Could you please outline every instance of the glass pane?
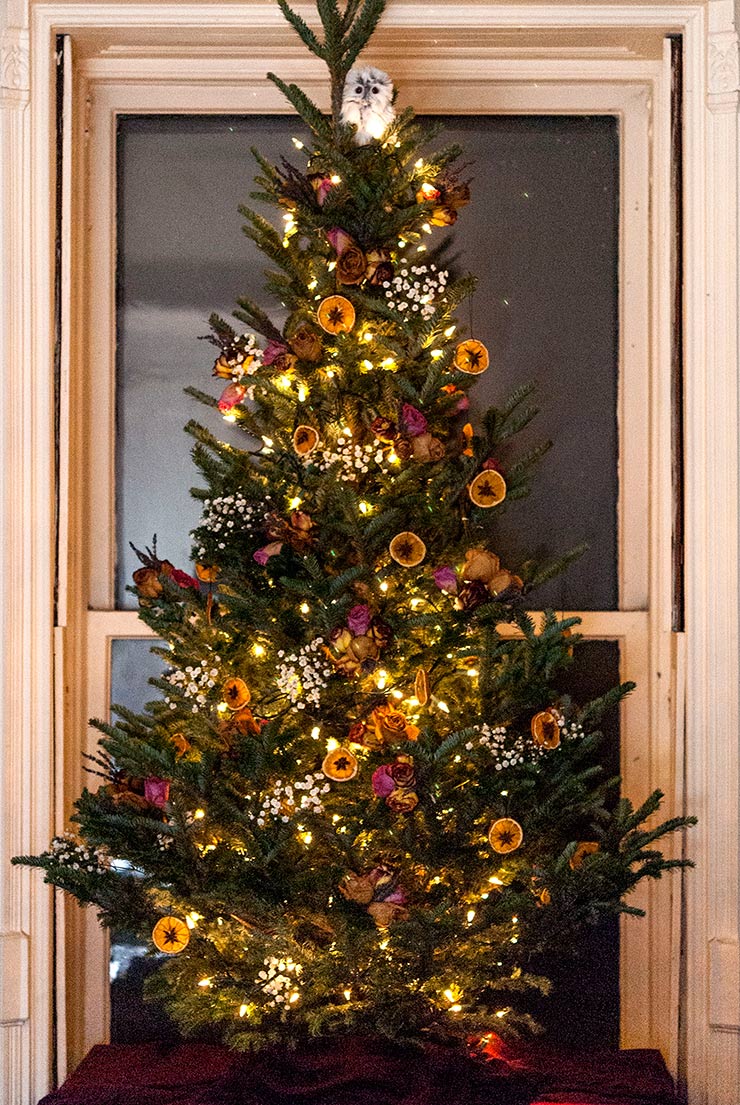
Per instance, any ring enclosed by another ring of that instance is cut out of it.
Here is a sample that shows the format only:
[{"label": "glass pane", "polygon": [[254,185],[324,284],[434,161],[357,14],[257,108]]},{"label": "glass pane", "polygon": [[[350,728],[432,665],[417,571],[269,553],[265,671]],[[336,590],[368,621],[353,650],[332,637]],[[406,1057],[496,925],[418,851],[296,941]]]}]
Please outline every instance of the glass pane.
[{"label": "glass pane", "polygon": [[618,452],[617,426],[618,346],[619,139],[617,119],[608,116],[558,117],[489,116],[485,117],[444,117],[445,139],[462,146],[470,163],[465,175],[472,177],[472,205],[463,211],[454,228],[454,250],[461,272],[471,271],[479,280],[469,311],[461,310],[461,323],[474,329],[491,350],[493,366],[476,381],[474,409],[499,403],[522,384],[536,383],[534,402],[542,412],[522,438],[533,444],[547,438],[555,444],[540,466],[531,497],[500,516],[499,552],[507,564],[514,564],[537,549],[554,556],[586,541],[589,551],[565,574],[537,592],[535,604],[573,610],[616,609]]},{"label": "glass pane", "polygon": [[[565,959],[554,965],[548,962],[547,971],[553,981],[553,992],[543,1003],[538,1015],[549,1040],[556,1044],[577,1049],[619,1047],[620,1011],[619,966],[619,920],[615,917],[586,932],[580,942],[578,959]],[[620,654],[618,642],[588,640],[575,645],[575,661],[572,668],[562,680],[560,691],[569,694],[576,703],[585,703],[603,694],[620,681]],[[604,736],[600,759],[607,778],[618,776],[620,769],[620,715],[617,707],[604,716],[601,727]]]},{"label": "glass pane", "polygon": [[[152,945],[143,943],[130,932],[114,929],[110,935],[111,1025],[111,1042],[123,1044],[175,1038],[175,1032],[162,1010],[155,1004],[143,1001],[143,985],[145,977],[158,967],[158,960],[146,955]],[[164,666],[161,658],[151,655],[152,639],[119,639],[113,641],[111,647],[111,698],[114,703],[135,711],[142,710],[146,702],[156,697],[155,690],[148,685],[149,678],[162,672]]]},{"label": "glass pane", "polygon": [[[530,442],[552,437],[556,445],[544,460],[531,499],[501,515],[499,551],[511,567],[534,550],[554,555],[584,541],[590,549],[567,574],[538,591],[536,604],[568,609],[612,609],[617,607],[616,499],[617,495],[617,285],[619,148],[617,122],[611,117],[446,117],[447,138],[465,145],[474,200],[455,226],[456,266],[479,276],[478,293],[460,315],[493,350],[493,367],[476,382],[475,408],[501,400],[522,383],[537,382],[541,414],[527,434]],[[184,567],[190,554],[188,533],[200,513],[187,491],[197,479],[181,427],[193,416],[226,437],[230,428],[216,415],[182,394],[188,384],[209,390],[210,348],[197,340],[212,309],[229,316],[237,296],[248,293],[280,319],[260,288],[264,259],[241,233],[237,205],[247,199],[255,168],[248,149],[255,144],[270,160],[297,156],[290,140],[296,129],[295,117],[124,117],[119,122],[117,479],[118,607],[136,607],[125,587],[137,562],[127,542],[143,546],[157,532],[161,555]]]}]

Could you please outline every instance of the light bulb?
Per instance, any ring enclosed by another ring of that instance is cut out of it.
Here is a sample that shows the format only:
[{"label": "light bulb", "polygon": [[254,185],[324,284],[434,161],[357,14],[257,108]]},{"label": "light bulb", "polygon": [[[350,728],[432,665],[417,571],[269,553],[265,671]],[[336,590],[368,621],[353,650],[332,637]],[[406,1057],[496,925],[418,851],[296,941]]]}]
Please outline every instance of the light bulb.
[{"label": "light bulb", "polygon": [[330,182],[334,185],[338,185],[341,181],[341,177],[337,174],[333,174],[330,178]]},{"label": "light bulb", "polygon": [[311,735],[312,739],[317,740],[320,734],[320,727],[315,725],[311,731]]},{"label": "light bulb", "polygon": [[198,986],[202,988],[207,988],[211,987],[212,983],[212,978],[204,978],[198,981]]},{"label": "light bulb", "polygon": [[253,646],[252,651],[255,657],[261,657],[265,655],[265,649],[263,645],[257,643]]},{"label": "light bulb", "polygon": [[237,421],[237,417],[234,413],[230,412],[228,413],[224,413],[223,416],[224,421],[231,423],[235,423]]},{"label": "light bulb", "polygon": [[444,332],[444,336],[448,338],[451,337],[455,333],[456,329],[456,325],[450,325]]},{"label": "light bulb", "polygon": [[304,149],[304,143],[296,137],[292,137],[292,142],[296,149]]},{"label": "light bulb", "polygon": [[300,507],[302,500],[300,496],[295,496],[289,500],[289,507],[294,510]]},{"label": "light bulb", "polygon": [[205,810],[198,808],[200,809],[196,809],[193,816],[197,820],[203,819],[205,816]]},{"label": "light bulb", "polygon": [[304,614],[308,614],[310,612],[310,608],[308,604],[304,602],[299,607],[300,611]]}]

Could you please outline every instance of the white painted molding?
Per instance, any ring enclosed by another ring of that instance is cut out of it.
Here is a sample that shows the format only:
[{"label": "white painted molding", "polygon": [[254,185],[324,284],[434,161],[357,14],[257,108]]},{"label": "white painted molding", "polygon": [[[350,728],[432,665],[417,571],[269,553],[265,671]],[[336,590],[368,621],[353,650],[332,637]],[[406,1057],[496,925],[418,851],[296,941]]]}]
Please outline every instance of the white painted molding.
[{"label": "white painted molding", "polygon": [[14,27],[4,29],[0,43],[0,89],[16,93],[29,91],[29,35],[28,30]]},{"label": "white painted molding", "polygon": [[[51,724],[52,666],[51,659],[53,479],[51,356],[51,246],[48,201],[50,184],[48,146],[35,161],[32,151],[28,22],[24,6],[14,0],[7,5],[8,23],[0,39],[0,284],[0,574],[14,582],[0,591],[0,749],[0,802],[5,815],[0,820],[0,920],[3,994],[0,1018],[0,1083],[5,1101],[29,1105],[48,1089],[51,1069],[53,963],[51,953],[52,901],[50,892],[31,871],[8,866],[12,855],[35,852],[48,841],[51,820],[50,787],[53,742]],[[32,165],[38,186],[47,196],[38,213],[32,211]],[[48,72],[40,102],[48,104],[51,93]],[[46,412],[39,418],[30,415],[38,403]]]}]

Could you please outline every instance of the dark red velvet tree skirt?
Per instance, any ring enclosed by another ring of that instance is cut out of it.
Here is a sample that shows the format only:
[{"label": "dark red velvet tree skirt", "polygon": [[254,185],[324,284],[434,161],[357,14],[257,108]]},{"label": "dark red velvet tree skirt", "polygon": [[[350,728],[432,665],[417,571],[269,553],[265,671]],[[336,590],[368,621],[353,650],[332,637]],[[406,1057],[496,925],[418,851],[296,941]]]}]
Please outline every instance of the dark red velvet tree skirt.
[{"label": "dark red velvet tree skirt", "polygon": [[535,1045],[499,1047],[485,1064],[440,1047],[428,1047],[422,1052],[409,1051],[379,1040],[360,1038],[317,1041],[294,1052],[272,1049],[253,1057],[237,1055],[222,1048],[202,1044],[158,1045],[103,1045],[95,1047],[62,1088],[44,1098],[40,1105],[547,1105],[678,1105],[673,1085],[659,1052],[643,1050],[594,1052],[576,1057]]}]

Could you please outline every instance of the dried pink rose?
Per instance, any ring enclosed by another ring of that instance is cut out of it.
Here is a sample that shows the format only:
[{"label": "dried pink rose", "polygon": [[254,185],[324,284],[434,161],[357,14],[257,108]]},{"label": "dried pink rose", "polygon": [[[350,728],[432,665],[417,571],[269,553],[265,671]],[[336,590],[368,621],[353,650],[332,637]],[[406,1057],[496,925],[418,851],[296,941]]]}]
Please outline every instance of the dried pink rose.
[{"label": "dried pink rose", "polygon": [[369,608],[366,604],[357,604],[350,609],[347,619],[347,624],[350,631],[356,636],[360,636],[366,634],[370,626],[371,620],[371,612]]},{"label": "dried pink rose", "polygon": [[404,403],[402,409],[402,420],[405,431],[409,436],[414,437],[419,435],[425,433],[428,427],[428,422],[425,416],[419,410],[409,403]]},{"label": "dried pink rose", "polygon": [[144,795],[147,801],[160,809],[164,807],[169,798],[170,785],[169,781],[156,777],[150,777],[145,779],[144,784]]},{"label": "dried pink rose", "polygon": [[372,776],[372,785],[375,795],[381,798],[387,798],[396,788],[396,784],[391,774],[391,765],[386,764],[376,769]]},{"label": "dried pink rose", "polygon": [[435,570],[433,574],[434,582],[439,589],[445,592],[455,594],[457,593],[458,585],[457,575],[454,569],[449,566],[444,566]]},{"label": "dried pink rose", "polygon": [[223,391],[218,401],[218,409],[222,412],[227,412],[231,410],[241,402],[247,393],[248,389],[245,385],[234,383],[230,383]]},{"label": "dried pink rose", "polygon": [[283,542],[273,542],[255,551],[253,555],[253,559],[262,566],[266,565],[267,561],[272,557],[280,553],[283,546]]}]

